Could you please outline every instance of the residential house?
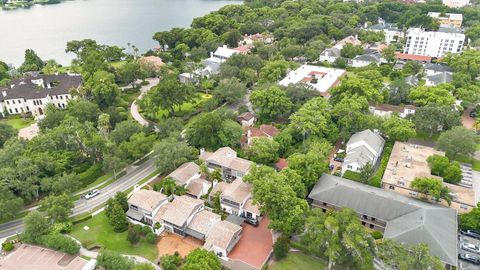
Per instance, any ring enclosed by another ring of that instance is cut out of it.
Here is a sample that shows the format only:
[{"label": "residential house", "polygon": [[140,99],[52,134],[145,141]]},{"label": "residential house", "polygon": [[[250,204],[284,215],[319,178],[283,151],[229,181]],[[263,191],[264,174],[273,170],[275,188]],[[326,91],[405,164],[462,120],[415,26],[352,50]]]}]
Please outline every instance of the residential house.
[{"label": "residential house", "polygon": [[377,32],[383,32],[385,36],[385,44],[389,44],[393,42],[397,42],[399,39],[404,37],[404,32],[398,28],[395,24],[389,23],[384,22],[386,21],[380,20],[379,19],[379,23],[371,26],[367,29],[369,30]]},{"label": "residential house", "polygon": [[191,220],[186,229],[186,234],[194,237],[200,240],[205,241],[207,237],[213,230],[215,224],[221,221],[221,216],[210,211],[202,210],[194,215],[194,216]]},{"label": "residential house", "polygon": [[380,104],[370,104],[369,106],[369,110],[373,115],[383,117],[390,117],[394,114],[397,114],[399,117],[404,118],[408,116],[409,115],[414,115],[417,108],[415,106],[411,105],[402,105]]},{"label": "residential house", "polygon": [[253,46],[254,42],[262,42],[265,44],[272,44],[274,39],[272,35],[263,33],[257,33],[255,34],[247,35],[246,33],[242,41],[239,42],[239,45],[242,45]]},{"label": "residential house", "polygon": [[382,62],[380,54],[376,53],[368,53],[366,54],[358,55],[351,60],[351,66],[354,67],[364,67],[373,64],[379,66],[381,63]]},{"label": "residential house", "polygon": [[460,53],[462,52],[465,39],[465,36],[461,29],[453,27],[441,27],[436,31],[429,31],[419,28],[409,28],[406,35],[406,44],[404,49],[404,53],[407,54],[420,55],[434,57],[443,57],[448,53]]},{"label": "residential house", "polygon": [[161,67],[165,65],[165,64],[161,58],[156,56],[144,56],[146,57],[142,57],[139,59],[139,63],[148,67],[156,71],[160,70]]},{"label": "residential house", "polygon": [[442,3],[446,6],[450,7],[451,8],[459,8],[470,5],[470,0],[442,0]]},{"label": "residential house", "polygon": [[200,170],[200,166],[193,162],[188,162],[183,164],[167,176],[171,178],[176,181],[176,185],[182,186],[187,185],[191,180],[202,177],[201,176]]},{"label": "residential house", "polygon": [[283,158],[280,158],[275,164],[275,169],[278,171],[280,171],[288,167],[288,160]]},{"label": "residential house", "polygon": [[237,117],[237,122],[241,124],[242,127],[248,127],[253,126],[256,120],[255,115],[251,112],[244,112]]},{"label": "residential house", "polygon": [[326,49],[320,54],[319,59],[320,62],[327,62],[331,64],[335,62],[337,59],[341,57],[340,49],[335,47],[331,47],[333,48],[328,48]]},{"label": "residential house", "polygon": [[230,182],[236,179],[241,179],[249,170],[253,163],[250,161],[237,157],[237,153],[229,147],[223,147],[212,153],[205,151],[202,148],[200,155],[200,159],[205,161],[206,164],[210,171],[218,169],[222,172],[222,176],[225,180]]},{"label": "residential house", "polygon": [[391,239],[409,245],[428,244],[431,255],[437,256],[445,265],[448,270],[457,265],[457,225],[457,214],[455,210],[409,198],[393,192],[370,186],[331,175],[323,174],[308,196],[312,206],[323,209],[323,211],[347,208],[353,209],[358,215],[363,225],[371,229],[377,230],[383,233],[385,239]]},{"label": "residential house", "polygon": [[186,186],[186,194],[195,198],[199,199],[203,196],[208,194],[208,192],[212,186],[212,182],[202,178],[195,178],[197,179],[192,179]]},{"label": "residential house", "polygon": [[[205,77],[210,77],[210,76],[218,73],[220,69],[220,64],[224,62],[234,54],[242,53],[246,53],[241,49],[235,50],[237,49],[231,49],[224,45],[217,48],[215,52],[211,52],[209,58],[202,61],[204,68],[193,73],[202,78]],[[187,75],[183,77],[188,77]]]},{"label": "residential house", "polygon": [[426,79],[425,85],[428,86],[434,86],[443,83],[450,83],[452,80],[453,70],[448,66],[443,64],[431,63],[427,63],[424,65],[425,75],[426,73],[425,81]]},{"label": "residential house", "polygon": [[416,55],[403,53],[397,52],[395,53],[395,57],[397,60],[410,61],[416,61],[426,63],[426,62],[430,62],[432,61],[432,57],[430,56]]},{"label": "residential house", "polygon": [[286,86],[293,84],[304,84],[313,88],[320,92],[320,94],[326,96],[329,90],[334,87],[338,85],[342,76],[346,74],[345,70],[341,69],[329,68],[317,66],[307,65],[301,65],[298,69],[290,71],[285,78],[282,79],[279,83],[279,85]]},{"label": "residential house", "polygon": [[168,198],[162,193],[151,190],[140,189],[132,194],[132,195],[128,200],[128,206],[129,208],[126,214],[130,219],[150,225],[153,225],[153,221],[155,216],[159,211],[162,205],[168,204]]},{"label": "residential house", "polygon": [[[425,177],[437,179],[439,181],[450,190],[450,194],[453,198],[450,207],[455,209],[462,214],[469,211],[476,205],[477,201],[475,191],[469,187],[465,187],[444,182],[442,178],[431,174],[431,169],[427,161],[428,157],[434,155],[445,156],[444,152],[438,151],[433,148],[421,145],[411,144],[403,142],[395,142],[382,180],[382,187],[388,190],[397,192],[403,195],[418,198],[424,198],[424,195],[419,193],[410,187],[411,182],[418,177]],[[448,206],[447,202],[441,200],[440,205]]]},{"label": "residential house", "polygon": [[356,133],[352,135],[347,143],[346,148],[346,156],[342,165],[342,175],[348,170],[355,172],[359,172],[367,163],[370,163],[373,167],[381,155],[385,141],[379,134],[368,129],[363,131]]},{"label": "residential house", "polygon": [[197,199],[184,195],[175,197],[173,201],[163,206],[160,210],[155,217],[155,221],[159,222],[163,226],[164,230],[168,232],[173,233],[180,235],[185,236],[186,234],[187,225],[191,222],[195,214],[203,210],[204,210],[204,201]]},{"label": "residential house", "polygon": [[[419,85],[419,81],[417,77],[418,76],[412,75],[408,75],[410,76],[405,77],[405,82],[409,85],[413,87],[415,87]],[[390,86],[390,89],[393,90],[395,89],[392,89],[392,86]]]},{"label": "residential house", "polygon": [[251,145],[253,141],[253,139],[262,137],[266,138],[271,139],[279,134],[280,131],[275,127],[271,125],[263,124],[258,128],[254,127],[246,127],[242,130],[244,131],[242,137],[241,141],[242,147],[247,147]]},{"label": "residential house", "polygon": [[35,74],[28,77],[17,79],[12,79],[9,86],[0,89],[0,113],[4,116],[8,114],[12,115],[26,113],[30,113],[35,117],[44,115],[45,109],[48,104],[52,104],[61,109],[66,108],[70,99],[72,99],[71,91],[79,88],[82,84],[82,76],[73,74],[45,75]]},{"label": "residential house", "polygon": [[239,216],[253,220],[258,220],[261,214],[257,205],[253,204],[252,197],[252,187],[250,183],[246,183],[239,179],[238,179],[230,183],[222,186],[212,191],[213,195],[214,194],[219,191],[221,192],[220,197],[220,202],[222,210],[227,213]]},{"label": "residential house", "polygon": [[212,229],[210,233],[203,246],[206,250],[212,251],[219,257],[223,258],[227,256],[234,247],[241,237],[242,227],[224,220],[216,223]]},{"label": "residential house", "polygon": [[441,26],[452,26],[457,28],[461,28],[463,20],[463,14],[451,13],[430,12],[429,11],[427,15],[435,19],[439,22]]}]

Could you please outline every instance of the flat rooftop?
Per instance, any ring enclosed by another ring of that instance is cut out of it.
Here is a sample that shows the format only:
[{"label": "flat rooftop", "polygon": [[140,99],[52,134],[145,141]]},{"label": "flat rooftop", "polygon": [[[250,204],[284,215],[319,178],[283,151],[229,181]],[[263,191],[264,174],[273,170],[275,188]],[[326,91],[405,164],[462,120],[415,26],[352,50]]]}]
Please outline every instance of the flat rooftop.
[{"label": "flat rooftop", "polygon": [[310,86],[322,93],[326,93],[330,89],[335,86],[339,83],[339,79],[345,74],[345,70],[341,69],[329,68],[319,66],[305,65],[301,65],[298,69],[290,71],[285,78],[282,79],[279,83],[280,85],[285,86],[292,84],[302,83]]},{"label": "flat rooftop", "polygon": [[[431,170],[426,159],[430,156],[435,155],[445,156],[445,152],[438,151],[431,147],[397,141],[394,145],[382,180],[383,183],[391,184],[397,186],[401,186],[406,188],[410,188],[410,184],[416,177],[426,177],[438,179],[443,182],[443,178],[431,174]],[[442,183],[452,191],[456,193],[455,201],[475,206],[475,193],[472,189],[447,183]]]}]

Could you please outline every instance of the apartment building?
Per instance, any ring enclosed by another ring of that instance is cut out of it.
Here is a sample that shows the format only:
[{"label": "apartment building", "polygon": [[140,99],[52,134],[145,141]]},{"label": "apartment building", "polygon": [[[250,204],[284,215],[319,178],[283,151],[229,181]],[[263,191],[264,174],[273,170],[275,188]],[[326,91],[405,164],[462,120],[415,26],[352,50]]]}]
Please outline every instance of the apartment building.
[{"label": "apartment building", "polygon": [[458,8],[463,7],[469,5],[470,5],[470,0],[442,0],[442,3],[446,6],[453,8]]},{"label": "apartment building", "polygon": [[451,13],[430,12],[428,12],[428,16],[429,16],[437,20],[441,25],[448,26],[452,26],[457,28],[461,28],[463,20],[463,14]]},{"label": "apartment building", "polygon": [[411,28],[407,31],[406,38],[406,44],[404,50],[404,54],[419,55],[433,57],[443,57],[448,53],[460,53],[462,52],[465,39],[465,36],[460,29],[453,27],[440,27],[438,31],[429,31],[419,28]]}]

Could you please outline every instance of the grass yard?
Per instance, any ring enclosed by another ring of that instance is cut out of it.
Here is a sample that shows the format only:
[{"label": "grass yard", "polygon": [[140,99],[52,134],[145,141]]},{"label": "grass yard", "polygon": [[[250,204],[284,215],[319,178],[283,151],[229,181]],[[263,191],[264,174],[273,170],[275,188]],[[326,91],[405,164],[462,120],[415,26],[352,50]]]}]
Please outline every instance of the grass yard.
[{"label": "grass yard", "polygon": [[35,120],[27,118],[25,120],[21,118],[12,118],[10,119],[6,119],[0,120],[0,123],[4,123],[9,125],[18,130],[19,130],[28,126],[35,122],[33,121]]},{"label": "grass yard", "polygon": [[[70,234],[81,242],[83,247],[91,247],[97,245],[109,250],[116,251],[123,254],[142,256],[152,261],[157,258],[157,250],[156,245],[148,244],[143,237],[137,245],[133,246],[127,241],[127,232],[119,233],[114,232],[108,221],[103,211],[101,213],[86,221],[74,225],[71,233]],[[90,230],[84,230],[84,226],[88,226]]]},{"label": "grass yard", "polygon": [[[191,102],[187,102],[178,107],[175,108],[175,112],[176,116],[179,116],[187,114],[191,112],[203,103],[210,99],[212,96],[208,94],[200,94]],[[156,114],[157,119],[160,119],[165,117],[168,116],[168,110],[161,110]]]},{"label": "grass yard", "polygon": [[300,252],[290,252],[287,257],[282,260],[278,262],[273,263],[271,267],[268,268],[271,270],[314,270],[325,269],[327,264],[326,262],[318,258],[312,257]]}]

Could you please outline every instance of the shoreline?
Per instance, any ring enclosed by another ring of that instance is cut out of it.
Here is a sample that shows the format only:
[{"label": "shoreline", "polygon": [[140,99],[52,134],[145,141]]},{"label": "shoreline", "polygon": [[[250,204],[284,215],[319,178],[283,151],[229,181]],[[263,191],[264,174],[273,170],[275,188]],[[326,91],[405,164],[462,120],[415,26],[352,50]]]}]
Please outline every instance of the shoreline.
[{"label": "shoreline", "polygon": [[33,2],[19,1],[14,3],[0,4],[0,9],[6,11],[11,11],[21,9],[28,9],[36,5],[52,5],[61,3],[68,0],[34,0]]}]

